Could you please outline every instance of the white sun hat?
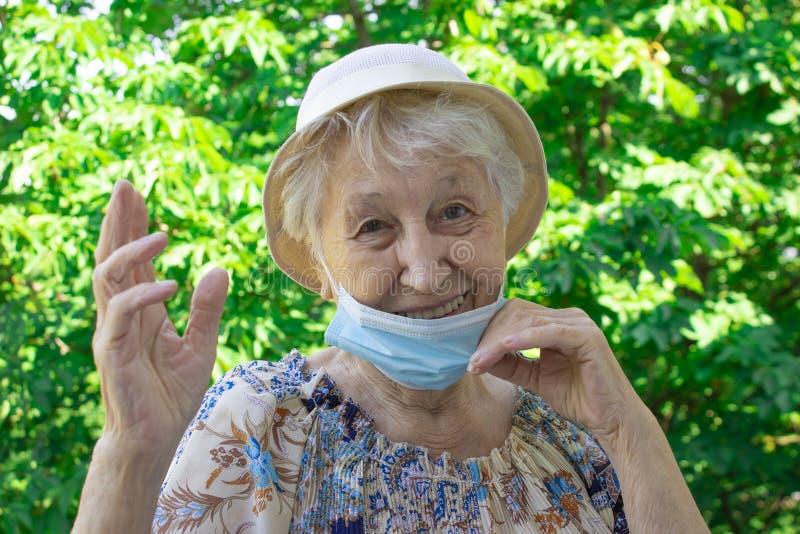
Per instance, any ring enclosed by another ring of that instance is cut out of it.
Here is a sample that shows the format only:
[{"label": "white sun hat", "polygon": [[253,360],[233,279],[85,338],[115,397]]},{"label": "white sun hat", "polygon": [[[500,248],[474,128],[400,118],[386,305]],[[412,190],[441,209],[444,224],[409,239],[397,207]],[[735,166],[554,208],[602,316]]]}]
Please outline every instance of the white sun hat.
[{"label": "white sun hat", "polygon": [[321,285],[309,245],[291,238],[284,230],[282,193],[289,176],[280,170],[284,162],[301,148],[301,132],[315,119],[337,111],[362,98],[380,92],[398,89],[416,89],[449,94],[487,110],[498,120],[521,163],[526,178],[524,191],[517,207],[510,215],[506,231],[506,260],[510,259],[525,246],[536,230],[546,206],[548,193],[545,157],[539,134],[527,113],[511,96],[490,85],[474,82],[445,56],[423,47],[409,44],[383,44],[360,49],[345,56],[317,72],[313,77],[299,108],[295,131],[284,143],[276,154],[267,173],[263,194],[263,206],[270,254],[280,269],[300,285],[319,293]]}]

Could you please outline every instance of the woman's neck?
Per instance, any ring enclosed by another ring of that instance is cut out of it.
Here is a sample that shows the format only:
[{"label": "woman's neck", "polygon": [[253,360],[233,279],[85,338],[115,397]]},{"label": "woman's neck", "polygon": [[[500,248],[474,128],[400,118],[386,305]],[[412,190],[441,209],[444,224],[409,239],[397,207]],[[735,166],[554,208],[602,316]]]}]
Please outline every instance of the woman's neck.
[{"label": "woman's neck", "polygon": [[394,442],[407,442],[426,447],[434,457],[446,451],[457,459],[486,455],[494,448],[501,446],[510,431],[512,414],[516,393],[513,386],[489,375],[474,376],[467,374],[445,390],[439,391],[410,389],[394,382],[373,365],[342,350],[327,351],[327,357],[317,360],[333,378],[342,394],[353,399],[373,420],[376,430]]}]

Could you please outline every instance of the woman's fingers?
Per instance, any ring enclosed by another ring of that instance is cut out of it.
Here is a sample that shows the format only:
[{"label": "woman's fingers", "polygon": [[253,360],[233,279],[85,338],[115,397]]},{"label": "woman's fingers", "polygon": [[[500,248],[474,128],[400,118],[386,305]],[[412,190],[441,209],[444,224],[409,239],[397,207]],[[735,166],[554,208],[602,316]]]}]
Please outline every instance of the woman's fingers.
[{"label": "woman's fingers", "polygon": [[[149,219],[144,199],[140,193],[126,180],[118,180],[113,190],[106,214],[103,219],[97,247],[95,251],[95,264],[99,265],[105,261],[119,248],[146,235],[148,231]],[[138,282],[151,282],[155,280],[154,271],[152,265],[144,264],[135,268],[130,274]]]},{"label": "woman's fingers", "polygon": [[511,299],[496,316],[498,322],[513,323],[519,326],[542,326],[554,322],[570,325],[580,326],[592,321],[590,317],[582,310],[578,308],[565,308],[557,309],[544,307],[536,304],[518,299]]},{"label": "woman's fingers", "polygon": [[516,353],[505,353],[491,365],[485,365],[481,367],[470,366],[470,372],[475,373],[480,373],[486,371],[490,372],[492,375],[507,381],[527,388],[535,392],[538,390],[540,363],[539,359],[533,359],[524,357]]},{"label": "woman's fingers", "polygon": [[[146,233],[147,219],[146,211],[138,203],[144,203],[139,194],[127,180],[119,180],[114,186],[108,208],[103,220],[96,250],[94,254],[96,265],[100,266],[105,262],[119,249],[135,239],[137,235]],[[137,281],[154,281],[154,275],[151,279],[146,274],[149,270],[145,267],[145,275],[134,276],[134,268],[119,274],[114,280],[120,283],[123,290]],[[95,289],[98,309],[98,324],[105,312],[105,303],[113,293],[104,294],[101,287],[100,295]]]},{"label": "woman's fingers", "polygon": [[581,350],[587,343],[587,336],[591,333],[589,328],[556,322],[552,322],[541,326],[530,327],[509,333],[507,332],[486,336],[481,341],[475,353],[470,360],[470,368],[477,372],[486,371],[494,366],[505,354],[533,348],[551,349],[564,354],[579,358]]},{"label": "woman's fingers", "polygon": [[[139,191],[133,189],[133,195],[131,195],[130,206],[131,219],[129,240],[132,241],[145,237],[148,233],[149,227],[149,217],[145,203],[144,198]],[[154,267],[151,261],[139,263],[133,270],[133,277],[136,283],[155,281],[155,272]]]},{"label": "woman's fingers", "polygon": [[131,273],[143,264],[152,264],[151,260],[165,248],[167,243],[167,236],[159,232],[125,244],[115,250],[101,263],[96,266],[93,277],[93,287],[98,313],[98,325],[103,325],[109,300],[119,293],[128,289],[136,283]]},{"label": "woman's fingers", "polygon": [[130,239],[130,231],[129,226],[130,216],[128,212],[129,203],[135,191],[130,183],[124,180],[119,180],[115,185],[102,224],[97,247],[95,251],[95,263],[100,264],[108,258],[114,250],[127,243]]},{"label": "woman's fingers", "polygon": [[130,331],[134,322],[136,314],[148,306],[161,303],[170,298],[177,291],[177,283],[173,280],[138,284],[112,296],[107,305],[105,322],[99,332],[103,341],[112,344],[122,341]]},{"label": "woman's fingers", "polygon": [[193,294],[189,320],[184,336],[192,346],[199,350],[206,350],[215,355],[215,349],[218,337],[219,326],[227,294],[229,280],[227,272],[222,269],[214,268],[203,276]]}]

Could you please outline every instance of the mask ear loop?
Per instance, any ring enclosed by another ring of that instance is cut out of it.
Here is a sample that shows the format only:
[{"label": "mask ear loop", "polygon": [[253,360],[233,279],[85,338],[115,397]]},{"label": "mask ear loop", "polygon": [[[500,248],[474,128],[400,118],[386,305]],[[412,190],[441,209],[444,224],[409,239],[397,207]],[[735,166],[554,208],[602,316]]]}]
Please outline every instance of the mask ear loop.
[{"label": "mask ear loop", "polygon": [[324,259],[320,253],[319,259],[332,287],[334,291],[338,296],[342,294],[343,287],[335,282],[331,273]]},{"label": "mask ear loop", "polygon": [[[507,287],[506,286],[506,278],[507,266],[503,271],[503,276],[501,282],[501,286],[498,295],[498,300],[505,299]],[[504,214],[504,223],[502,229],[503,241],[504,246],[506,241],[507,225],[506,216]]]}]

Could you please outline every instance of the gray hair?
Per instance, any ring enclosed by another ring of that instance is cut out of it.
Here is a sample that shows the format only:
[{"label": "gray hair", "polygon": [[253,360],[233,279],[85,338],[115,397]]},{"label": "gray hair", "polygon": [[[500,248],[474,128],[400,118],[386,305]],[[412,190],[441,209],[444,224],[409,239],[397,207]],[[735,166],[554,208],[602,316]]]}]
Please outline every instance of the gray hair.
[{"label": "gray hair", "polygon": [[425,156],[463,157],[473,159],[484,168],[488,179],[501,204],[506,225],[524,190],[524,171],[519,158],[512,149],[503,129],[490,112],[474,103],[456,99],[450,95],[414,90],[394,90],[368,96],[340,111],[314,120],[301,131],[298,143],[301,148],[280,167],[279,173],[288,175],[282,194],[283,211],[283,230],[293,239],[308,245],[315,259],[320,259],[321,245],[318,238],[325,178],[336,153],[341,152],[343,140],[360,156],[368,169],[374,170],[380,160],[400,170],[408,170],[418,166]]}]

